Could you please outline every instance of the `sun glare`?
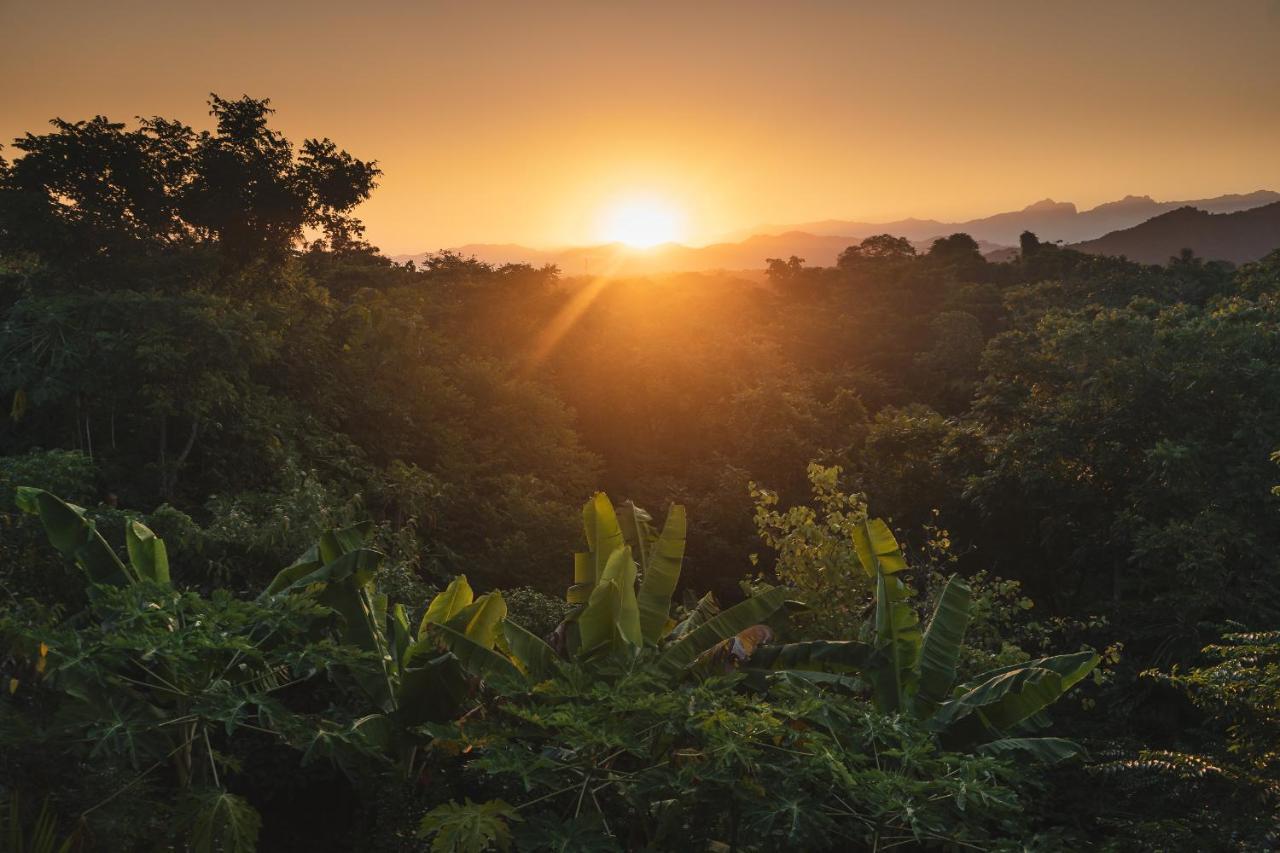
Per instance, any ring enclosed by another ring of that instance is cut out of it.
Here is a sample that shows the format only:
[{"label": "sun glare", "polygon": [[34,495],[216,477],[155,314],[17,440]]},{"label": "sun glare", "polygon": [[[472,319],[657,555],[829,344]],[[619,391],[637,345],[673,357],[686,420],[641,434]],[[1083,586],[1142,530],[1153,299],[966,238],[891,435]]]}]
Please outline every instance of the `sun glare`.
[{"label": "sun glare", "polygon": [[651,198],[630,198],[618,202],[605,211],[601,222],[600,237],[607,242],[619,242],[635,248],[647,248],[679,239],[682,235],[682,215],[672,206],[659,199]]}]

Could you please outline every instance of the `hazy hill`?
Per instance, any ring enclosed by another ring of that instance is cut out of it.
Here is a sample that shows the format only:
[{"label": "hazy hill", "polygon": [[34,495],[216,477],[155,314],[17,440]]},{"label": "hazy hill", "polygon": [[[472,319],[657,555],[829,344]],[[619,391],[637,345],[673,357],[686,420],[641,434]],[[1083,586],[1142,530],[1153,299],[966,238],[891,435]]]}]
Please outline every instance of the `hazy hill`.
[{"label": "hazy hill", "polygon": [[1215,213],[1187,206],[1165,213],[1133,227],[1111,232],[1100,238],[1075,244],[1072,248],[1095,254],[1123,255],[1133,260],[1149,263],[1163,263],[1186,247],[1194,250],[1197,255],[1210,260],[1224,260],[1240,263],[1255,260],[1280,247],[1280,201],[1260,207],[1229,213]]},{"label": "hazy hill", "polygon": [[880,233],[889,233],[913,240],[920,240],[941,234],[964,232],[981,241],[1007,245],[1016,244],[1022,231],[1031,230],[1044,241],[1077,242],[1096,238],[1115,230],[1131,227],[1166,212],[1188,206],[1214,213],[1229,213],[1258,207],[1280,201],[1280,193],[1268,190],[1261,190],[1246,194],[1229,194],[1207,199],[1158,202],[1148,196],[1130,196],[1080,212],[1074,204],[1047,199],[1034,203],[1019,211],[1006,212],[968,221],[946,222],[910,218],[893,222],[873,223],[831,219],[790,226],[765,227],[755,230],[763,232],[798,230],[818,235],[838,234],[849,237],[864,237]]},{"label": "hazy hill", "polygon": [[[1080,242],[1126,229],[1170,211],[1191,207],[1214,214],[1229,214],[1280,202],[1280,193],[1262,190],[1253,193],[1229,195],[1189,202],[1157,202],[1147,196],[1131,196],[1081,212],[1073,204],[1046,199],[1018,211],[1006,212],[975,220],[948,223],[935,220],[909,219],[886,223],[863,223],[840,220],[825,220],[788,228],[766,229],[738,240],[693,247],[673,243],[640,250],[619,243],[543,250],[515,244],[469,244],[453,248],[459,254],[495,264],[528,263],[537,266],[555,264],[567,275],[597,274],[642,275],[686,271],[763,269],[767,258],[801,257],[811,266],[833,265],[842,250],[874,234],[888,233],[909,238],[919,251],[926,251],[934,239],[961,231],[975,237],[984,255],[993,260],[1007,260],[1024,230],[1034,231],[1042,241]],[[425,254],[395,256],[400,263],[410,259],[420,263]]]}]

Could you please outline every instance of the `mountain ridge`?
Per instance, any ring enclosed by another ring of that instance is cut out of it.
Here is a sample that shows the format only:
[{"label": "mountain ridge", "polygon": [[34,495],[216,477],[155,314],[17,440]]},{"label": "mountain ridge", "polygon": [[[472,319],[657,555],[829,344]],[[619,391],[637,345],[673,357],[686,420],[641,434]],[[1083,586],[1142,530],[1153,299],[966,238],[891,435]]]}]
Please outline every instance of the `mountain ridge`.
[{"label": "mountain ridge", "polygon": [[1096,239],[1073,244],[1069,247],[1086,253],[1121,256],[1144,263],[1163,264],[1186,248],[1208,260],[1223,260],[1238,264],[1256,260],[1280,247],[1280,201],[1240,211],[1217,213],[1187,206],[1168,211],[1130,228],[1114,231]]},{"label": "mountain ridge", "polygon": [[[1018,211],[1008,211],[964,222],[911,218],[885,223],[859,223],[842,220],[825,220],[797,225],[762,229],[737,240],[726,240],[697,247],[672,242],[641,250],[618,243],[545,249],[537,249],[513,243],[473,243],[447,249],[491,264],[528,263],[537,266],[553,264],[569,275],[592,274],[642,275],[684,271],[735,270],[762,270],[767,258],[799,256],[812,266],[832,266],[841,251],[873,234],[888,233],[907,238],[923,251],[934,239],[962,231],[977,239],[981,252],[1000,259],[1007,257],[1023,231],[1031,230],[1044,242],[1062,242],[1081,248],[1175,210],[1191,207],[1212,215],[1228,215],[1280,203],[1280,191],[1258,190],[1250,193],[1225,195],[1184,202],[1159,202],[1146,195],[1130,195],[1080,212],[1073,203],[1044,198]],[[421,263],[430,252],[392,256],[395,261]],[[1116,237],[1108,245],[1128,244]]]}]

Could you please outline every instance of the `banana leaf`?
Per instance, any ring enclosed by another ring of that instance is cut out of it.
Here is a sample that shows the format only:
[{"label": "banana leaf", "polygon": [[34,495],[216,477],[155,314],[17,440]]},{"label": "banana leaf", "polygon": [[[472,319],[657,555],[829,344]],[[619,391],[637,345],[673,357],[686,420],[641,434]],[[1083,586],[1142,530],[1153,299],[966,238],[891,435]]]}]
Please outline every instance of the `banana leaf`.
[{"label": "banana leaf", "polygon": [[908,565],[889,526],[877,518],[864,520],[853,529],[853,544],[863,571],[876,582],[876,647],[885,653],[885,663],[868,674],[879,710],[891,712],[904,710],[910,697],[915,693],[916,663],[920,655],[920,620],[909,600],[911,591],[898,575]]},{"label": "banana leaf", "polygon": [[[999,732],[1031,717],[1058,699],[1097,665],[1100,658],[1093,652],[1081,652],[1076,654],[1055,656],[995,670],[958,689],[955,698],[943,704],[931,722],[935,728],[940,729],[951,726],[975,713],[988,730]],[[973,727],[966,728],[967,735]]]},{"label": "banana leaf", "polygon": [[672,505],[661,533],[649,549],[647,558],[640,560],[644,570],[638,596],[641,633],[645,642],[655,645],[667,633],[670,620],[671,600],[680,577],[686,539],[686,519],[684,506]]},{"label": "banana leaf", "polygon": [[949,695],[956,678],[956,670],[964,634],[970,620],[970,589],[959,576],[952,576],[944,588],[922,643],[919,661],[919,679],[914,702],[917,715],[923,718],[930,716]]},{"label": "banana leaf", "polygon": [[869,644],[856,641],[811,641],[787,644],[763,645],[756,649],[749,662],[751,668],[785,671],[812,671],[828,673],[864,673],[881,663],[879,652]]},{"label": "banana leaf", "polygon": [[418,637],[422,638],[430,624],[444,624],[452,619],[462,610],[473,603],[474,595],[465,575],[459,575],[453,579],[444,591],[435,596],[430,603],[418,629]]},{"label": "banana leaf", "polygon": [[520,668],[531,678],[537,681],[545,680],[555,674],[559,660],[551,646],[529,631],[508,619],[504,621],[502,627],[508,647],[516,665]]},{"label": "banana leaf", "polygon": [[1030,738],[1003,738],[980,745],[976,750],[979,754],[997,757],[1015,757],[1019,755],[1026,755],[1039,763],[1054,764],[1083,753],[1083,748],[1075,742],[1067,739],[1047,737],[1034,737]]},{"label": "banana leaf", "polygon": [[349,527],[330,530],[323,533],[317,542],[311,546],[290,565],[278,573],[259,598],[278,593],[298,579],[350,552],[360,549],[363,545],[372,529],[371,522],[363,522]]},{"label": "banana leaf", "polygon": [[675,675],[686,669],[702,652],[719,642],[733,636],[743,629],[766,620],[784,604],[787,592],[786,588],[779,587],[767,591],[729,608],[688,633],[681,639],[667,647],[656,662],[657,669],[668,675]]},{"label": "banana leaf", "polygon": [[[453,653],[443,653],[430,658],[425,658],[403,670],[396,696],[396,716],[402,725],[410,726],[429,721],[440,722],[454,717],[470,693],[470,687],[460,660]],[[421,641],[433,648],[434,642]],[[411,650],[407,656],[414,657]]]},{"label": "banana leaf", "polygon": [[613,505],[605,493],[598,492],[584,505],[583,514],[584,524],[593,576],[593,582],[598,583],[602,577],[612,553],[626,545]]},{"label": "banana leaf", "polygon": [[500,624],[507,614],[507,606],[500,592],[494,591],[481,596],[469,605],[461,609],[443,624],[458,632],[487,649],[492,649],[498,638]]},{"label": "banana leaf", "polygon": [[85,517],[83,509],[68,503],[45,490],[29,487],[19,487],[16,491],[15,501],[18,507],[28,513],[39,517],[51,544],[62,554],[76,563],[86,574],[92,583],[126,586],[137,582],[139,578],[135,570],[122,561],[98,532],[93,521]]},{"label": "banana leaf", "polygon": [[432,625],[429,630],[429,637],[440,641],[459,661],[466,671],[487,681],[510,686],[523,685],[527,682],[523,673],[505,656],[470,639],[462,633],[446,625]]},{"label": "banana leaf", "polygon": [[632,548],[633,556],[643,571],[647,571],[651,551],[658,535],[652,526],[652,516],[646,511],[638,507],[632,501],[626,501],[616,508],[617,519],[626,544]]},{"label": "banana leaf", "polygon": [[329,563],[314,567],[305,572],[297,571],[308,567],[307,563],[298,563],[280,572],[260,597],[273,594],[288,594],[298,592],[319,583],[331,583],[354,577],[356,585],[364,585],[372,580],[383,559],[382,553],[366,548],[361,548],[346,553]]},{"label": "banana leaf", "polygon": [[681,639],[694,629],[718,615],[720,611],[720,607],[713,593],[709,592],[700,598],[691,613],[668,633],[667,639],[672,641]]},{"label": "banana leaf", "polygon": [[126,526],[126,543],[130,564],[139,577],[166,585],[170,584],[170,575],[167,551],[164,542],[145,525],[137,521],[130,521]]},{"label": "banana leaf", "polygon": [[581,629],[581,652],[597,653],[606,642],[616,645],[620,643],[638,648],[644,644],[640,624],[640,612],[635,590],[636,568],[629,547],[621,547],[612,554],[586,607],[578,617],[578,623]]},{"label": "banana leaf", "polygon": [[392,641],[392,651],[394,659],[398,668],[403,668],[405,654],[411,642],[412,637],[407,612],[403,604],[398,603],[392,608],[391,617]]}]

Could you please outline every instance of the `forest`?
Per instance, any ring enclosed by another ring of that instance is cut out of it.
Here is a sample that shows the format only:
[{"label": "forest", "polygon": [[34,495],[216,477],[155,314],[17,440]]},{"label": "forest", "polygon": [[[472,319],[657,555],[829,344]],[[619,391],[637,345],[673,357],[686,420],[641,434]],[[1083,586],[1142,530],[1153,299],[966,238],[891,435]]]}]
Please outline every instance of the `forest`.
[{"label": "forest", "polygon": [[940,238],[925,252],[890,234],[852,244],[830,268],[764,257],[765,281],[725,272],[615,278],[440,254],[397,265],[368,243],[355,209],[376,190],[381,172],[327,139],[287,140],[266,100],[214,98],[209,132],[172,119],[62,121],[14,140],[0,173],[0,850],[384,851],[1267,850],[1280,843],[1280,251],[1239,267],[1183,253],[1158,266],[1080,253],[1025,233],[1012,261],[989,263],[966,233]]}]

